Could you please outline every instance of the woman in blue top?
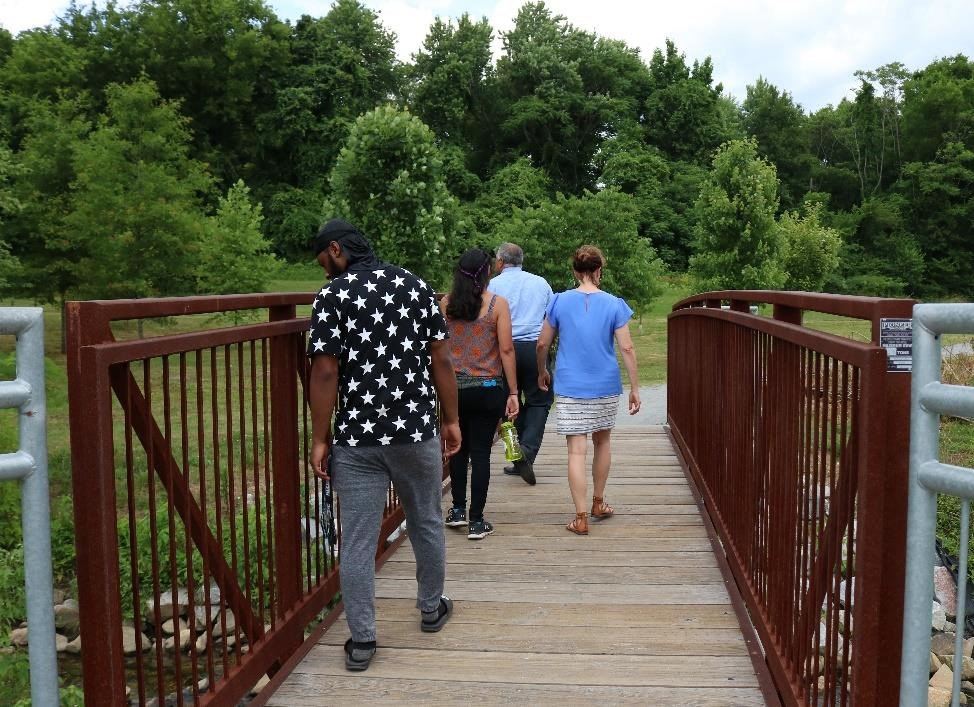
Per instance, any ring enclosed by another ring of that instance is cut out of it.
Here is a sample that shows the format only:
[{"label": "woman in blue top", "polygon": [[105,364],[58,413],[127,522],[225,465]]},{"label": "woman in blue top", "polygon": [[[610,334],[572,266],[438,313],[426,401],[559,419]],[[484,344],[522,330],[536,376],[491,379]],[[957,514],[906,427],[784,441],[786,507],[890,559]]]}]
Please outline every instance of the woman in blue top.
[{"label": "woman in blue top", "polygon": [[545,321],[537,345],[539,387],[547,391],[552,380],[544,364],[556,332],[559,338],[554,380],[558,432],[567,436],[568,454],[568,479],[577,516],[565,527],[578,535],[588,535],[586,460],[586,436],[591,432],[594,449],[592,472],[594,491],[591,513],[593,520],[609,518],[615,510],[603,500],[611,461],[610,436],[615,420],[622,388],[619,368],[615,354],[614,341],[618,343],[630,380],[629,414],[637,414],[641,405],[634,347],[628,326],[633,311],[624,300],[599,289],[605,258],[597,247],[586,245],[577,249],[573,258],[574,275],[579,284],[578,288],[555,295],[547,308]]}]

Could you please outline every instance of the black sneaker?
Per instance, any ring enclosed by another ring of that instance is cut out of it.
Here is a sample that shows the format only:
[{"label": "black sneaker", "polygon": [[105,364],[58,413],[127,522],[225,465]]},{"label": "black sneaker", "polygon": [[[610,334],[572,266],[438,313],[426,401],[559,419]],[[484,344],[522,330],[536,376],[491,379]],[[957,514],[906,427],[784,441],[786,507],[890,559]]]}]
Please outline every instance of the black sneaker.
[{"label": "black sneaker", "polygon": [[494,528],[491,523],[483,519],[470,522],[468,528],[468,539],[475,540],[479,540],[494,532]]},{"label": "black sneaker", "polygon": [[520,476],[520,472],[513,466],[506,466],[502,468],[505,475]]},{"label": "black sneaker", "polygon": [[344,646],[345,656],[345,665],[347,670],[352,671],[363,671],[367,669],[376,651],[376,642],[354,642],[351,638],[346,641]]},{"label": "black sneaker", "polygon": [[514,468],[525,482],[532,486],[536,484],[536,478],[534,472],[532,463],[523,459],[514,462]]},{"label": "black sneaker", "polygon": [[461,527],[467,525],[467,518],[466,511],[464,508],[452,507],[446,516],[445,525],[449,527]]},{"label": "black sneaker", "polygon": [[453,601],[449,598],[445,596],[441,596],[439,605],[434,612],[422,612],[421,629],[424,632],[436,632],[440,631],[449,619],[453,609]]}]

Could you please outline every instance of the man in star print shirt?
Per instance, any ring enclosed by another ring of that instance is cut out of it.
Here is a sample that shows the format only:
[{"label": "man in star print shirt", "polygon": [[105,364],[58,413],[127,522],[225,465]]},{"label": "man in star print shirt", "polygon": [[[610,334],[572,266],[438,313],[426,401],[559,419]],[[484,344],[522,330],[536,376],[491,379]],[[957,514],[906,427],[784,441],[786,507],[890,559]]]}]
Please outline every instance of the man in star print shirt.
[{"label": "man in star print shirt", "polygon": [[[452,601],[443,595],[445,572],[445,541],[441,513],[442,451],[451,456],[460,446],[456,381],[446,339],[448,329],[428,284],[402,268],[378,261],[364,236],[352,225],[337,219],[324,224],[314,239],[314,253],[330,280],[314,300],[307,353],[312,363],[310,382],[313,440],[310,462],[318,477],[331,479],[341,501],[342,532],[340,574],[341,588],[351,637],[345,646],[345,660],[348,670],[366,670],[375,651],[375,583],[374,562],[382,513],[391,481],[403,506],[417,565],[417,606],[421,612],[421,630],[440,631],[452,612]],[[333,434],[330,424],[339,399]],[[440,421],[434,406],[439,398]]]}]

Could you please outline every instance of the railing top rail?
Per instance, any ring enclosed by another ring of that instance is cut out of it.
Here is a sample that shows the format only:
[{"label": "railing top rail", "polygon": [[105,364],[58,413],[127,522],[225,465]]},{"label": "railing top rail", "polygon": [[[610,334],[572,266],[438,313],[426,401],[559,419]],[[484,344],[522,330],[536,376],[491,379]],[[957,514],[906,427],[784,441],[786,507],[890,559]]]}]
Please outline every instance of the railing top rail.
[{"label": "railing top rail", "polygon": [[769,304],[783,306],[799,310],[812,311],[872,321],[876,321],[880,317],[910,317],[915,300],[890,298],[870,297],[789,291],[759,290],[730,290],[700,293],[684,299],[674,304],[672,308],[674,312],[696,306],[703,306],[716,300],[741,301],[751,304]]},{"label": "railing top rail", "polygon": [[225,312],[280,306],[310,304],[315,296],[312,292],[293,292],[291,293],[262,293],[227,295],[105,300],[92,300],[69,302],[68,305],[86,311],[97,311],[99,316],[109,322],[126,320]]},{"label": "railing top rail", "polygon": [[750,329],[756,330],[790,343],[825,354],[839,360],[861,367],[867,366],[878,350],[874,345],[853,340],[789,323],[765,317],[758,318],[743,312],[710,308],[696,313],[685,310],[674,311],[670,317],[702,316],[734,323]]}]

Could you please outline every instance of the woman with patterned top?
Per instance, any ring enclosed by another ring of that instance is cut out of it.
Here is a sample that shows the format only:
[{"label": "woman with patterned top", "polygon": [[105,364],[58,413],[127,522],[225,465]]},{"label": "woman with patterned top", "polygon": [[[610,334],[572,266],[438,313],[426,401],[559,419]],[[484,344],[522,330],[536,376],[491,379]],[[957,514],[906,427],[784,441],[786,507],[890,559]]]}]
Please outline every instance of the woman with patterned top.
[{"label": "woman with patterned top", "polygon": [[[451,292],[441,300],[440,306],[446,317],[450,334],[450,351],[457,379],[461,445],[459,450],[450,460],[453,505],[446,518],[446,525],[452,527],[468,526],[468,539],[480,540],[495,530],[484,517],[490,474],[490,452],[496,428],[504,414],[510,419],[517,416],[519,409],[515,360],[510,311],[507,300],[487,290],[491,258],[485,251],[474,248],[464,253],[458,263]],[[471,467],[469,518],[466,509],[466,494],[468,459]]]}]

